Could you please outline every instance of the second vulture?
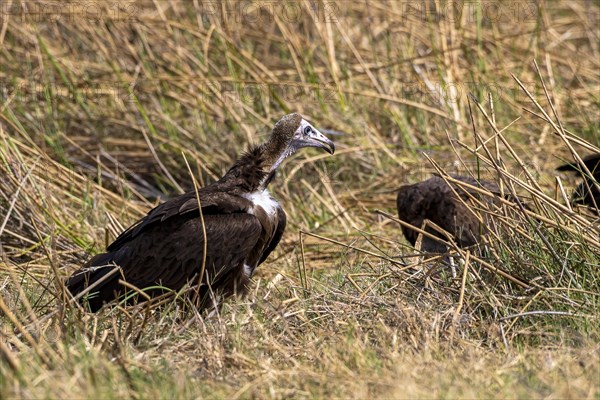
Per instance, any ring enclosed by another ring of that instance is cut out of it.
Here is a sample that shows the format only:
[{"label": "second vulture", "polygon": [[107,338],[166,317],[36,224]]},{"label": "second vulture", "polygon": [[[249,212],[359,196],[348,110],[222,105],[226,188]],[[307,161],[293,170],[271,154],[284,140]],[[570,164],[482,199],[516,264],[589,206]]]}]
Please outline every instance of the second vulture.
[{"label": "second vulture", "polygon": [[255,270],[269,255],[280,241],[286,225],[286,215],[277,201],[272,198],[267,188],[281,162],[302,147],[317,147],[333,154],[335,149],[333,143],[298,114],[285,115],[275,126],[268,140],[261,145],[254,147],[240,158],[219,181],[198,190],[199,202],[194,191],[181,195],[158,206],[126,230],[107,248],[106,252],[95,256],[65,282],[68,290],[93,312],[99,310],[104,304],[123,297],[129,285],[138,288],[151,298],[170,290],[178,291],[188,283],[199,284],[200,308],[206,308],[211,291],[223,297],[244,293]]},{"label": "second vulture", "polygon": [[[481,208],[477,203],[486,205],[500,204],[500,191],[498,186],[494,183],[463,176],[451,176],[454,179],[481,190],[493,193],[493,197],[485,195],[475,189],[448,182],[438,175],[424,181],[409,185],[402,186],[398,191],[397,200],[397,208],[399,219],[434,236],[447,241],[448,237],[430,224],[431,222],[447,232],[459,247],[466,247],[474,245],[480,242],[482,236],[488,232],[488,224],[492,222],[488,213],[481,212],[481,219],[475,214],[475,210]],[[442,253],[447,251],[447,245],[423,234],[420,249],[427,252]],[[402,230],[405,238],[415,247],[420,233],[409,226],[402,225]]]}]

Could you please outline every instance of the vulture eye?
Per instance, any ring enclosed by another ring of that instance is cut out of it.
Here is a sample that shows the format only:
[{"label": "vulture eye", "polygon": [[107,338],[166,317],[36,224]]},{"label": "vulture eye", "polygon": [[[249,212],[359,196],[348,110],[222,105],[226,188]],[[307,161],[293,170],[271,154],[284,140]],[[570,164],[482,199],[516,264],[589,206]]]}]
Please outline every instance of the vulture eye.
[{"label": "vulture eye", "polygon": [[312,130],[310,126],[306,126],[304,129],[303,133],[306,135],[308,135],[311,131]]}]

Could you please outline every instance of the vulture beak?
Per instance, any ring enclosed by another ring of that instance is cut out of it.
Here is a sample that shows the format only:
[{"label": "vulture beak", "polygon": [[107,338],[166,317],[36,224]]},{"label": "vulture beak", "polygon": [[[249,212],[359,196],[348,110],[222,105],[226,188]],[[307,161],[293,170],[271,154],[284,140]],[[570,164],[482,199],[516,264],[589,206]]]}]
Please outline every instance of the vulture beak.
[{"label": "vulture beak", "polygon": [[294,135],[292,144],[296,150],[303,147],[314,147],[323,149],[333,155],[335,151],[335,144],[323,134],[316,129],[309,123],[306,120],[302,119],[301,123]]}]

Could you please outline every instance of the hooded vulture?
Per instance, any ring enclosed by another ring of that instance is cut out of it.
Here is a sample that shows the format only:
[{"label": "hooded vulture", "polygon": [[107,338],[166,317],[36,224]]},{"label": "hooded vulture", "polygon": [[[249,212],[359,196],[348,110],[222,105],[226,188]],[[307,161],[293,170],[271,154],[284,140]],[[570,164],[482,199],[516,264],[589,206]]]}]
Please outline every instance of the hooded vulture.
[{"label": "hooded vulture", "polygon": [[[478,244],[489,227],[485,225],[492,222],[488,213],[474,211],[487,205],[500,204],[500,191],[498,186],[494,183],[463,176],[451,176],[456,180],[463,182],[484,192],[492,192],[492,196],[486,195],[475,189],[448,182],[437,175],[427,180],[413,184],[400,187],[397,197],[397,207],[399,219],[434,236],[447,241],[447,236],[430,224],[432,223],[445,230],[459,247],[466,247]],[[420,249],[427,252],[442,253],[447,251],[446,245],[423,234]],[[402,230],[405,237],[411,244],[415,246],[420,233],[409,226],[402,225]]]},{"label": "hooded vulture", "polygon": [[580,175],[583,179],[583,182],[579,184],[573,193],[573,197],[571,201],[574,204],[581,204],[586,205],[600,210],[600,190],[598,186],[600,183],[600,153],[585,156],[582,160],[584,165],[585,165],[592,175],[591,178],[578,163],[570,164],[565,164],[558,167],[557,170],[562,171],[573,171]]},{"label": "hooded vulture", "polygon": [[[93,257],[66,281],[69,292],[94,313],[104,304],[123,297],[130,286],[140,289],[149,297],[156,297],[168,291],[178,291],[188,283],[199,284],[200,308],[208,306],[206,300],[211,292],[223,297],[244,293],[255,270],[269,255],[280,241],[286,225],[286,215],[277,201],[271,197],[267,188],[282,161],[303,147],[317,147],[333,154],[335,149],[333,143],[298,114],[294,113],[285,116],[277,122],[268,140],[264,143],[251,149],[239,158],[223,177],[216,182],[198,190],[199,204],[195,190],[162,203],[126,230],[107,248],[106,252]],[[141,294],[137,301],[143,301]]]}]

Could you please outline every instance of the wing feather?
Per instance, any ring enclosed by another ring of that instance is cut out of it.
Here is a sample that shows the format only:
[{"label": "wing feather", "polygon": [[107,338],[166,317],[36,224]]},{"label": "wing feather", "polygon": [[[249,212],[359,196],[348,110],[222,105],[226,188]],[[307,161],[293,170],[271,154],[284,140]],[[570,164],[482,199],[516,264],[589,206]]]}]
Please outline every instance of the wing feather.
[{"label": "wing feather", "polygon": [[[142,232],[149,227],[158,222],[164,222],[169,219],[178,216],[183,216],[190,213],[189,217],[193,217],[199,215],[199,209],[195,192],[189,192],[161,204],[148,212],[148,214],[119,235],[107,248],[108,252],[117,250],[127,242],[138,236]],[[207,192],[200,189],[199,194],[203,215],[209,214],[228,213],[241,213],[246,212],[253,205],[250,201],[242,197],[218,192]]]},{"label": "wing feather", "polygon": [[[139,288],[163,286],[172,290],[179,290],[188,282],[197,279],[204,259],[205,265],[205,275],[202,281],[214,284],[227,293],[244,288],[249,278],[244,273],[244,264],[250,262],[253,269],[265,259],[280,239],[285,223],[285,214],[280,210],[277,228],[271,226],[268,220],[247,212],[252,203],[244,198],[224,193],[201,193],[202,210],[207,241],[207,251],[204,255],[204,236],[195,193],[189,193],[169,201],[153,209],[143,218],[124,232],[107,248],[107,252],[94,257],[66,282],[72,294],[77,294],[117,267],[96,268],[101,265],[118,265],[122,271],[107,279],[91,291],[98,292],[95,298],[89,300],[90,308],[94,311],[123,293],[125,289],[117,282],[122,279]],[[283,226],[281,220],[283,214]]]}]

